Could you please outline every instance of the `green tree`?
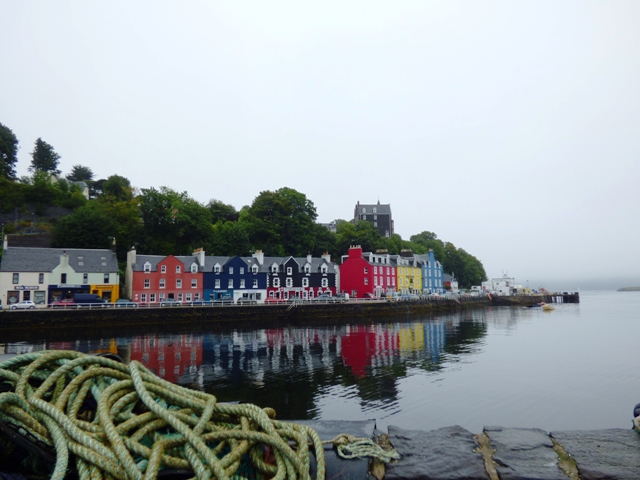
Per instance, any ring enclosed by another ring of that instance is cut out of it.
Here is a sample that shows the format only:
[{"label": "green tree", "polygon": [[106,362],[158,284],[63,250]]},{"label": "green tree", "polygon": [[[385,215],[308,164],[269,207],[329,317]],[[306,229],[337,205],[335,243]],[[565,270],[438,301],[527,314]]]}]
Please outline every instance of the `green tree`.
[{"label": "green tree", "polygon": [[428,231],[424,231],[416,235],[410,236],[410,241],[415,244],[419,245],[426,249],[425,254],[430,249],[432,249],[434,253],[435,258],[442,262],[445,256],[444,243],[442,240],[438,239],[436,234]]},{"label": "green tree", "polygon": [[18,140],[12,130],[0,122],[0,178],[15,179],[16,175],[15,166],[17,162]]},{"label": "green tree", "polygon": [[31,166],[29,167],[29,171],[34,172],[45,172],[58,175],[62,172],[58,169],[59,163],[60,155],[56,153],[51,145],[39,138],[35,142],[34,150],[31,154],[32,158]]},{"label": "green tree", "polygon": [[212,215],[212,221],[215,225],[219,220],[236,222],[239,218],[239,214],[236,210],[232,205],[226,204],[220,201],[215,199],[211,199],[207,205],[207,207],[210,211]]},{"label": "green tree", "polygon": [[385,242],[371,222],[364,221],[360,221],[355,224],[345,221],[337,221],[336,244],[339,256],[347,254],[349,247],[353,245],[360,245],[364,251],[376,252],[376,250],[386,248]]},{"label": "green tree", "polygon": [[101,194],[116,201],[126,201],[131,200],[134,196],[134,191],[128,179],[119,175],[112,175],[105,180],[101,185]]},{"label": "green tree", "polygon": [[284,187],[274,192],[270,191],[263,191],[256,197],[244,216],[241,212],[240,221],[247,222],[247,230],[254,249],[261,249],[270,255],[283,256],[287,255],[302,256],[313,250],[314,246],[314,227],[317,216],[314,204],[303,194],[291,188]]},{"label": "green tree", "polygon": [[84,181],[89,183],[93,180],[94,174],[92,170],[89,167],[80,165],[73,165],[71,173],[66,176],[66,179],[71,182]]},{"label": "green tree", "polygon": [[213,237],[213,230],[211,222],[211,213],[207,208],[189,197],[186,192],[179,193],[162,186],[158,191],[154,188],[144,189],[138,198],[140,205],[140,212],[143,223],[143,229],[140,241],[142,251],[157,254],[173,254],[180,255],[189,254],[196,248],[211,245]]},{"label": "green tree", "polygon": [[62,218],[58,221],[53,230],[53,235],[52,246],[56,248],[109,248],[110,242],[108,237],[116,237],[118,227],[116,221],[94,202],[92,202],[75,210],[72,214]]},{"label": "green tree", "polygon": [[210,253],[214,255],[228,256],[241,255],[249,255],[252,249],[249,237],[244,223],[219,220],[213,227],[213,231],[212,240],[210,248]]}]

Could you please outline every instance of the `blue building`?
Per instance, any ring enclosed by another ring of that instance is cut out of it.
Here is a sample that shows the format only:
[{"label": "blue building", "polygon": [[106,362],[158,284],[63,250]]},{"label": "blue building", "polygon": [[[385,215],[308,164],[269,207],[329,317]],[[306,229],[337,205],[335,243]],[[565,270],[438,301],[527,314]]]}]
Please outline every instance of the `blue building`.
[{"label": "blue building", "polygon": [[211,256],[206,257],[203,276],[203,299],[208,300],[215,300],[228,298],[236,302],[240,299],[248,299],[263,303],[267,293],[267,274],[255,257],[242,257],[238,256],[228,257]]},{"label": "blue building", "polygon": [[435,293],[442,294],[445,292],[444,285],[444,275],[443,268],[440,262],[436,260],[433,250],[430,249],[427,255],[413,255],[422,264],[422,286],[424,294],[430,294]]}]

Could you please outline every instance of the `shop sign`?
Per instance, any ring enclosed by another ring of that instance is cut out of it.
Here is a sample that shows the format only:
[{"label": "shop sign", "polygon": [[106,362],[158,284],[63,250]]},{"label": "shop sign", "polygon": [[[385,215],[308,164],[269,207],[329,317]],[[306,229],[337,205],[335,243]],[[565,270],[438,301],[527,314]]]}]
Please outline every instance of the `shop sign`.
[{"label": "shop sign", "polygon": [[112,288],[116,285],[96,285],[91,288],[102,289],[114,289]]},{"label": "shop sign", "polygon": [[39,290],[39,286],[26,286],[22,285],[20,286],[15,286],[14,289],[17,290]]},{"label": "shop sign", "polygon": [[66,284],[60,284],[56,285],[53,285],[49,287],[52,288],[67,289],[72,288],[88,288],[88,285],[84,285]]}]

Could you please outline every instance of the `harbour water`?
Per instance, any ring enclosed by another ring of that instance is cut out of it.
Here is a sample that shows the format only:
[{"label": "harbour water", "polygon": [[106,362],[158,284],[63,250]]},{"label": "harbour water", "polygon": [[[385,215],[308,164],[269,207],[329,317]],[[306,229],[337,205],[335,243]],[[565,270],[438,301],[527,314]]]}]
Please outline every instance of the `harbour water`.
[{"label": "harbour water", "polygon": [[550,313],[538,308],[493,307],[447,314],[389,319],[356,319],[317,325],[273,326],[251,330],[237,330],[228,325],[212,329],[150,333],[128,337],[122,330],[99,338],[89,332],[36,340],[3,342],[0,335],[0,352],[11,354],[44,349],[73,349],[89,353],[115,351],[128,360],[138,360],[167,380],[214,394],[221,401],[242,401],[275,408],[280,419],[314,419],[355,420],[376,419],[379,428],[395,425],[403,428],[427,430],[458,424],[477,434],[484,426],[537,427],[548,431],[581,429],[630,428],[633,406],[640,401],[639,347],[640,331],[640,292],[581,292],[581,303],[558,305]]}]

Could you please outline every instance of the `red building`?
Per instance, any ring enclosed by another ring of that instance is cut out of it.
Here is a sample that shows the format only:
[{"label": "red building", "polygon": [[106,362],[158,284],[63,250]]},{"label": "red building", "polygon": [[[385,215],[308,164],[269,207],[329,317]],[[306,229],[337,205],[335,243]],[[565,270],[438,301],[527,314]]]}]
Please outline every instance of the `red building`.
[{"label": "red building", "polygon": [[347,255],[342,257],[342,264],[340,268],[340,289],[354,298],[363,298],[367,296],[391,296],[396,290],[396,268],[392,263],[389,253],[373,253],[369,252],[363,253],[361,246],[351,246]]},{"label": "red building", "polygon": [[201,299],[203,291],[203,275],[201,267],[204,263],[204,252],[200,251],[191,256],[173,256],[139,255],[133,250],[128,253],[127,266],[127,292],[133,302],[154,303],[161,302],[166,299],[172,299],[183,302],[188,302]]},{"label": "red building", "polygon": [[194,373],[202,365],[203,336],[188,334],[181,334],[179,335],[165,335],[161,336],[153,335],[135,337],[131,342],[131,360],[139,361],[153,372],[171,383],[177,383],[180,376],[190,373]]}]

